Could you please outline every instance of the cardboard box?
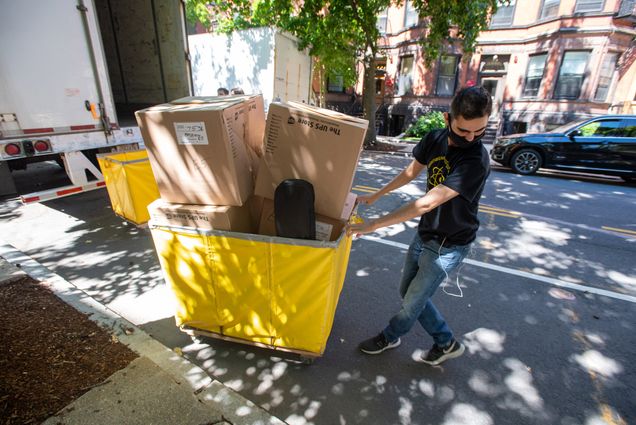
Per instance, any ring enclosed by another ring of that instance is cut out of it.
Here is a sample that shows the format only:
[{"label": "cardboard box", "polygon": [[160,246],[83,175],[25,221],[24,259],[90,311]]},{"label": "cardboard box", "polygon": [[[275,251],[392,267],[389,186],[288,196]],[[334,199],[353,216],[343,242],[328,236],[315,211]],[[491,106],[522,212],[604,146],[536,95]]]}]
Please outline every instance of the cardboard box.
[{"label": "cardboard box", "polygon": [[[343,221],[316,214],[316,239],[326,241],[334,241],[338,239],[343,229],[345,223]],[[274,208],[274,202],[269,199],[264,199],[262,205],[261,216],[258,228],[258,234],[270,236],[277,236],[276,231]]]},{"label": "cardboard box", "polygon": [[191,96],[178,99],[171,102],[173,104],[198,104],[213,103],[221,101],[234,100],[240,100],[243,104],[245,111],[245,133],[244,138],[245,142],[249,148],[248,153],[250,160],[252,171],[255,178],[260,159],[263,155],[264,151],[263,143],[266,118],[264,110],[264,103],[262,94],[256,95],[211,96]]},{"label": "cardboard box", "polygon": [[335,112],[306,105],[301,103],[290,102],[288,103],[272,103],[269,108],[265,132],[265,152],[259,168],[255,186],[255,194],[269,199],[273,199],[275,189],[281,181],[292,178],[308,180],[314,187],[316,212],[328,217],[340,217],[350,191],[359,157],[368,125],[367,121]]},{"label": "cardboard box", "polygon": [[148,152],[151,165],[162,198],[168,202],[186,204],[201,204],[239,206],[246,202],[252,193],[253,183],[248,154],[244,140],[245,110],[242,99],[219,99],[215,102],[196,104],[163,104],[142,110],[135,113]]},{"label": "cardboard box", "polygon": [[[269,198],[273,198],[273,194],[276,189],[276,185],[265,160],[262,158],[260,162],[258,176],[256,180],[256,185],[254,189],[254,193],[262,194],[263,193],[273,193]],[[348,221],[351,216],[351,213],[356,204],[357,195],[350,191],[345,198],[342,208],[339,214],[336,214],[332,217],[338,218],[342,221]],[[318,212],[318,198],[314,202],[314,209]],[[262,198],[259,194],[254,196]]]},{"label": "cardboard box", "polygon": [[238,100],[242,103],[244,110],[245,118],[244,135],[243,139],[247,147],[246,151],[252,172],[253,181],[255,181],[257,175],[260,159],[263,155],[264,149],[263,141],[265,126],[265,120],[264,103],[262,95],[256,95],[209,96],[191,96],[178,99],[171,102],[173,104],[203,104],[224,101]]},{"label": "cardboard box", "polygon": [[256,230],[258,229],[258,225],[260,221],[262,211],[264,202],[264,198],[254,195],[248,200],[250,211],[250,216],[255,229]]},{"label": "cardboard box", "polygon": [[249,202],[242,206],[231,206],[191,205],[169,203],[161,199],[159,199],[148,205],[148,210],[152,224],[156,226],[170,226],[189,227],[204,230],[219,230],[246,233],[252,233],[256,227],[250,216],[250,204]]}]

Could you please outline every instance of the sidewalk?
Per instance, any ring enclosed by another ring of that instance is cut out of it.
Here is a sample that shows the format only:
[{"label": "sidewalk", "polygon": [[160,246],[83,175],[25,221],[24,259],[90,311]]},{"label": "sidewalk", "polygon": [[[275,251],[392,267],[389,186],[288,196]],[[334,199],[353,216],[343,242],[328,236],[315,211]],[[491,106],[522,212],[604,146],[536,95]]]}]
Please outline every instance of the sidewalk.
[{"label": "sidewalk", "polygon": [[153,339],[142,330],[107,308],[59,276],[16,249],[0,240],[0,284],[25,275],[41,281],[46,280],[55,294],[65,302],[84,314],[138,354],[139,358],[107,379],[104,384],[93,388],[43,423],[48,425],[97,423],[105,425],[116,424],[220,424],[231,425],[256,424],[260,425],[285,423],[217,381],[210,378],[206,372]]},{"label": "sidewalk", "polygon": [[416,143],[403,141],[396,137],[384,136],[376,135],[376,141],[375,145],[371,150],[375,150],[383,152],[388,152],[409,154],[410,155]]}]

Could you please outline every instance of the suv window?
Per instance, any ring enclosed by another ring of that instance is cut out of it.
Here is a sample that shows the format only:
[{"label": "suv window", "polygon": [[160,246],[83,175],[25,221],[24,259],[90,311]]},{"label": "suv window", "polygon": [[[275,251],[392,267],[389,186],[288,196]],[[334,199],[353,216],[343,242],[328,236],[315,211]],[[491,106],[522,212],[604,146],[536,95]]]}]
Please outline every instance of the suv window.
[{"label": "suv window", "polygon": [[622,136],[625,137],[636,137],[636,119],[624,119],[623,122],[624,128],[623,126]]},{"label": "suv window", "polygon": [[601,137],[605,136],[620,137],[622,132],[621,124],[621,120],[615,119],[617,120],[601,120],[592,122],[585,125],[579,128],[582,137]]}]

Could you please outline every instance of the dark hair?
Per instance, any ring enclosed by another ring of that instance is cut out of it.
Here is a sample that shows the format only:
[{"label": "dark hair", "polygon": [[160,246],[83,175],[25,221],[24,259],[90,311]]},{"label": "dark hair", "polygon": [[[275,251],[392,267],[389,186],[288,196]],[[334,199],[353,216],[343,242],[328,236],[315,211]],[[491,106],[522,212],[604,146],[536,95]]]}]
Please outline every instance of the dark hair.
[{"label": "dark hair", "polygon": [[244,91],[240,88],[232,88],[231,90],[231,94],[233,95],[244,94]]},{"label": "dark hair", "polygon": [[456,117],[460,116],[467,120],[489,116],[492,110],[492,101],[490,93],[486,89],[481,86],[472,86],[470,87],[465,87],[459,90],[452,99],[450,110],[451,116]]},{"label": "dark hair", "polygon": [[229,93],[228,89],[224,88],[225,87],[221,87],[217,89],[217,95],[221,96],[225,95],[229,95]]}]

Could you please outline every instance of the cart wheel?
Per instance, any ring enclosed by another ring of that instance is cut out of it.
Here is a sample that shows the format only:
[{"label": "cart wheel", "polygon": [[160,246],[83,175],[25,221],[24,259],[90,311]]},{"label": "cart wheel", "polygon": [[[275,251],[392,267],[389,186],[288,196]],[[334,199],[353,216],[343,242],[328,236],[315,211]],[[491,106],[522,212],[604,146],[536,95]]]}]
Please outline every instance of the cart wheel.
[{"label": "cart wheel", "polygon": [[314,357],[302,356],[301,354],[300,359],[301,363],[305,365],[312,365],[314,362],[315,358]]},{"label": "cart wheel", "polygon": [[189,336],[192,342],[196,344],[201,344],[204,342],[202,336],[195,334],[194,334],[189,335]]}]

